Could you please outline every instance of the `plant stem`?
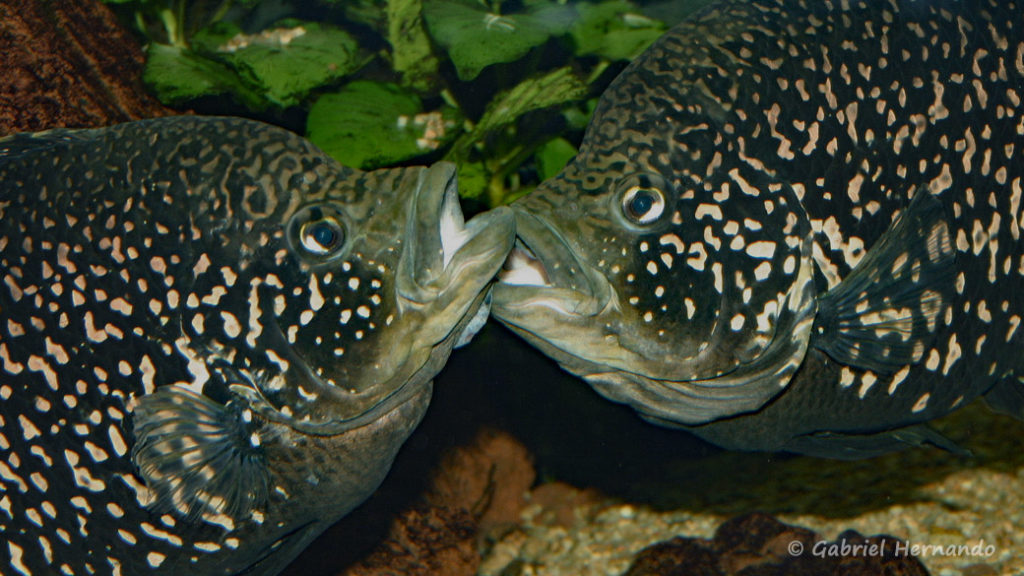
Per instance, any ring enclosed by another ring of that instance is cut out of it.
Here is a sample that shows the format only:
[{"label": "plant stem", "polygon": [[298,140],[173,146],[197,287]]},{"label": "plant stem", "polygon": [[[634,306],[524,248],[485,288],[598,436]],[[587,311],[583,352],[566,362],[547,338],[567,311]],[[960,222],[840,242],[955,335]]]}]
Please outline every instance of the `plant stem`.
[{"label": "plant stem", "polygon": [[171,9],[163,9],[158,12],[160,20],[163,24],[169,44],[178,47],[183,47],[184,43],[179,39],[179,32],[178,23]]},{"label": "plant stem", "polygon": [[213,14],[212,18],[210,19],[210,23],[218,22],[222,19],[231,7],[233,3],[232,0],[223,0]]},{"label": "plant stem", "polygon": [[177,39],[178,45],[184,47],[186,44],[186,10],[187,0],[177,0],[177,23],[178,25],[177,32],[179,36]]},{"label": "plant stem", "polygon": [[142,11],[137,9],[134,13],[135,21],[137,27],[144,37],[150,37],[147,29],[147,25]]},{"label": "plant stem", "polygon": [[488,208],[493,208],[499,206],[503,203],[506,193],[503,175],[495,173],[497,174],[492,174],[488,182],[487,190]]}]

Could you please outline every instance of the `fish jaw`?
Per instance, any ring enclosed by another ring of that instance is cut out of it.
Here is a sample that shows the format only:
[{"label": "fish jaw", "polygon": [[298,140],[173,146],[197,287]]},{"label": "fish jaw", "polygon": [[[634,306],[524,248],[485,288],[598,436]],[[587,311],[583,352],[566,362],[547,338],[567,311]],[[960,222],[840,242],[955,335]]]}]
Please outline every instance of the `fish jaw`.
[{"label": "fish jaw", "polygon": [[509,314],[535,307],[546,308],[563,317],[592,317],[602,314],[612,303],[613,291],[603,274],[582,260],[577,250],[543,217],[519,208],[514,208],[518,241],[504,264],[495,293],[496,302],[508,307]]},{"label": "fish jaw", "polygon": [[[637,361],[636,355],[623,348],[614,333],[614,328],[623,324],[623,313],[615,291],[603,273],[589,265],[581,254],[546,217],[515,206],[517,240],[493,289],[492,315],[578,375],[607,371],[607,367]],[[587,348],[586,355],[581,353],[580,346]]]},{"label": "fish jaw", "polygon": [[423,181],[408,217],[407,229],[411,241],[406,244],[398,264],[397,297],[400,314],[421,323],[414,335],[417,345],[425,349],[454,343],[467,338],[463,330],[484,303],[487,288],[512,249],[515,237],[515,222],[510,208],[500,207],[466,221],[459,206],[455,165],[448,163],[438,163],[424,173]]}]

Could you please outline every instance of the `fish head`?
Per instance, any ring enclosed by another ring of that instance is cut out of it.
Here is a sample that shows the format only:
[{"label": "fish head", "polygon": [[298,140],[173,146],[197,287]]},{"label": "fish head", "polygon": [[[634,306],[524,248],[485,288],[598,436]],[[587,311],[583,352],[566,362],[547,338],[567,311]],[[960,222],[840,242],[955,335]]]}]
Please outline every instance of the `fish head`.
[{"label": "fish head", "polygon": [[288,209],[277,220],[266,220],[249,233],[250,237],[270,238],[266,245],[251,252],[253,293],[249,306],[258,306],[262,332],[257,338],[266,349],[267,370],[250,372],[242,384],[231,387],[268,419],[283,422],[304,432],[322,435],[340,433],[369,421],[421,391],[443,365],[452,348],[481,310],[488,284],[503,263],[514,239],[513,217],[506,208],[465,221],[459,206],[455,165],[449,164],[359,172],[326,160],[309,178],[313,184],[294,186]]},{"label": "fish head", "polygon": [[151,509],[193,519],[221,515],[244,522],[260,511],[275,515],[274,526],[335,519],[365,499],[382,480],[400,446],[422,418],[432,391],[431,381],[451,352],[478,325],[489,285],[514,243],[514,218],[506,208],[465,221],[459,207],[455,167],[449,163],[365,172],[340,165],[304,139],[282,129],[243,120],[185,119],[127,125],[119,130],[138,131],[134,138],[121,138],[120,133],[98,132],[138,147],[111,177],[142,178],[140,193],[129,196],[134,217],[128,240],[135,258],[136,244],[152,248],[149,263],[131,267],[151,292],[173,292],[166,305],[124,306],[146,318],[137,334],[179,362],[161,366],[160,380],[131,389],[132,459],[152,496]]},{"label": "fish head", "polygon": [[[765,171],[742,165],[730,170],[714,152],[719,135],[694,128],[692,137],[666,110],[636,105],[613,107],[614,87],[598,108],[579,154],[561,172],[514,205],[518,240],[494,293],[493,315],[611,399],[632,405],[648,418],[689,425],[756,408],[782,390],[803,356],[813,315],[812,247],[808,220],[792,190]],[[699,118],[690,118],[696,127],[709,124]]]}]

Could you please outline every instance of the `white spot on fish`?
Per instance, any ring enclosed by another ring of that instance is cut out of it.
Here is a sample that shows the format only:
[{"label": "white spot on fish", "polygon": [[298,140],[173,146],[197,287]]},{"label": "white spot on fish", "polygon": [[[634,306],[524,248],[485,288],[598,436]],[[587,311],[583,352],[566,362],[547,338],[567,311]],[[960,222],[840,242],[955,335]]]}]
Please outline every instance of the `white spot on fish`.
[{"label": "white spot on fish", "polygon": [[890,382],[888,389],[888,393],[891,397],[895,392],[900,384],[905,380],[908,375],[911,367],[908,365],[903,367],[895,374]]},{"label": "white spot on fish", "polygon": [[746,253],[753,258],[766,259],[771,259],[774,255],[776,247],[776,243],[771,241],[757,241],[746,246]]},{"label": "white spot on fish", "polygon": [[661,245],[670,245],[674,247],[676,254],[685,254],[685,243],[675,234],[666,234],[660,237],[659,241]]},{"label": "white spot on fish", "polygon": [[146,557],[148,564],[153,568],[157,568],[163,563],[166,558],[166,555],[156,552],[149,552]]},{"label": "white spot on fish", "polygon": [[911,409],[912,413],[917,413],[922,411],[925,409],[930,398],[930,393],[925,393],[920,397]]},{"label": "white spot on fish", "polygon": [[854,372],[848,367],[843,366],[841,370],[840,377],[840,386],[844,388],[850,387],[856,380],[856,376]]},{"label": "white spot on fish", "polygon": [[311,274],[308,287],[310,294],[309,300],[310,302],[310,307],[314,312],[320,310],[323,306],[325,302],[318,285],[317,277]]},{"label": "white spot on fish", "polygon": [[737,314],[730,320],[730,326],[733,331],[738,332],[742,329],[746,321],[746,317],[742,314]]},{"label": "white spot on fish", "polygon": [[241,333],[242,327],[235,315],[227,311],[221,311],[220,313],[223,323],[223,328],[226,335],[230,338],[237,338]]},{"label": "white spot on fish", "polygon": [[770,262],[763,262],[757,266],[754,271],[755,278],[759,281],[764,281],[770,274],[772,268]]}]

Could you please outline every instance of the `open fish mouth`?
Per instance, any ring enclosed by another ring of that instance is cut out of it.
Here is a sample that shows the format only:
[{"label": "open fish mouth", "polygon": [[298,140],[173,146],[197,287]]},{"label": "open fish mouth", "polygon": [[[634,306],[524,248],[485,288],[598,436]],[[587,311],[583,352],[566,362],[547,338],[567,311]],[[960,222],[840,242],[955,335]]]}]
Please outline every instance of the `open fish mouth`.
[{"label": "open fish mouth", "polygon": [[[460,208],[455,167],[448,163],[438,163],[425,171],[408,223],[409,241],[399,265],[399,293],[410,302],[425,303],[435,301],[444,292],[472,297],[473,292],[460,285],[459,280],[468,281],[479,291],[500,268],[511,247],[514,230],[513,218],[509,208],[499,208],[466,221]],[[490,275],[478,281],[471,276],[471,269],[492,269]],[[471,297],[461,299],[472,301]]]},{"label": "open fish mouth", "polygon": [[551,286],[547,271],[542,261],[521,241],[517,240],[513,249],[506,260],[501,271],[498,276],[498,280],[504,284],[532,286]]},{"label": "open fish mouth", "polygon": [[494,288],[493,314],[500,319],[515,324],[515,320],[528,310],[549,309],[561,315],[576,318],[591,317],[602,313],[613,300],[614,292],[603,274],[586,263],[577,249],[543,217],[512,207],[515,215],[517,241],[505,261]]}]

